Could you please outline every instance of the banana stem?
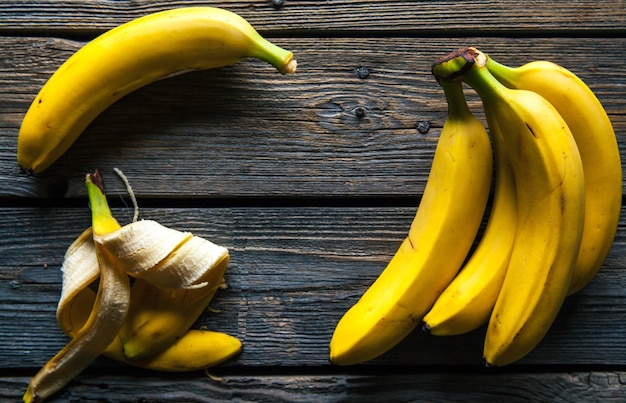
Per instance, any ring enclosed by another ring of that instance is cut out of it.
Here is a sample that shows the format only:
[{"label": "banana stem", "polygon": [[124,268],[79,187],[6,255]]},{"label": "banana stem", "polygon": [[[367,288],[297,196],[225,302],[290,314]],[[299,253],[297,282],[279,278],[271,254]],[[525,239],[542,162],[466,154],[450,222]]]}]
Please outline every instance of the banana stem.
[{"label": "banana stem", "polygon": [[121,227],[117,220],[113,217],[104,192],[104,186],[102,178],[98,170],[96,170],[94,174],[87,174],[85,183],[88,194],[92,215],[92,222],[93,230],[95,235],[103,235],[115,231]]},{"label": "banana stem", "polygon": [[295,74],[297,63],[295,59],[293,59],[293,53],[276,45],[262,37],[259,33],[255,39],[255,45],[251,51],[251,56],[258,58],[270,64],[279,70],[283,74]]},{"label": "banana stem", "polygon": [[487,61],[487,66],[490,71],[497,73],[496,75],[503,77],[515,77],[518,70],[514,68],[500,63],[489,57]]},{"label": "banana stem", "polygon": [[487,68],[487,63],[492,64],[487,55],[473,47],[466,47],[453,52],[437,60],[432,68],[432,72],[441,83],[448,82],[463,81],[470,85],[478,94],[484,102],[489,102],[495,99],[501,98],[501,92],[509,89],[501,83],[491,74]]},{"label": "banana stem", "polygon": [[443,88],[448,105],[448,119],[457,119],[462,120],[471,114],[463,91],[462,82],[458,81],[452,81],[440,80],[439,82],[442,87]]}]

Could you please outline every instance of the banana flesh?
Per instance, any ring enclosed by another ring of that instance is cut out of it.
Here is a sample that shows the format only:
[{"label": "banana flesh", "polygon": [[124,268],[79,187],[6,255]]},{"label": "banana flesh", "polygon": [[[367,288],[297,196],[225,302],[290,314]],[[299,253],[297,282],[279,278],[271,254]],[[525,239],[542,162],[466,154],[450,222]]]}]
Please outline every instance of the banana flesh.
[{"label": "banana flesh", "polygon": [[[449,105],[449,114],[438,142],[424,194],[410,228],[409,233],[385,269],[354,306],[348,310],[338,323],[330,342],[330,359],[334,364],[349,365],[370,360],[388,351],[416,327],[435,300],[459,270],[471,247],[482,220],[492,179],[492,156],[490,140],[484,127],[469,111],[461,87],[458,83],[442,83]],[[471,203],[459,203],[460,200],[471,200]]]},{"label": "banana flesh", "polygon": [[265,39],[243,18],[224,9],[208,7],[188,7],[174,9],[151,14],[123,24],[99,36],[80,49],[58,68],[42,88],[25,115],[18,137],[17,154],[18,164],[29,172],[38,173],[46,169],[64,153],[85,129],[99,114],[116,101],[133,91],[152,82],[192,70],[201,70],[229,65],[248,57],[254,57],[268,62],[284,74],[295,72],[296,62],[291,52],[277,46]]}]

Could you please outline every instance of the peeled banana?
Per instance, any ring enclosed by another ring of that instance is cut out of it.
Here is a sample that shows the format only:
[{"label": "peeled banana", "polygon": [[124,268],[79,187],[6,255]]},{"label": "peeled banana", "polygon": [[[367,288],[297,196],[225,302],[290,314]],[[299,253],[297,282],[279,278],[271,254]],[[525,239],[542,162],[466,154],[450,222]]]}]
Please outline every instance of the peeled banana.
[{"label": "peeled banana", "polygon": [[17,158],[19,165],[28,171],[38,173],[46,169],[65,152],[92,121],[109,106],[132,91],[158,80],[189,71],[219,67],[229,65],[247,57],[254,57],[268,62],[284,74],[295,72],[296,62],[292,53],[277,46],[265,39],[244,19],[236,14],[220,8],[204,7],[186,7],[154,13],[123,24],[97,37],[72,55],[49,79],[36,97],[25,115],[18,135]]},{"label": "peeled banana", "polygon": [[338,323],[330,342],[330,359],[334,364],[345,365],[360,363],[377,357],[389,350],[414,329],[439,295],[459,270],[471,247],[483,217],[492,179],[492,158],[491,143],[484,127],[469,110],[460,83],[442,83],[449,107],[449,113],[438,142],[425,190],[407,236],[385,269],[354,306],[348,310]]},{"label": "peeled banana", "polygon": [[[101,176],[97,172],[88,176],[86,180],[92,214],[92,227],[84,231],[68,248],[63,265],[63,286],[57,310],[57,319],[60,327],[71,339],[67,346],[56,356],[33,378],[24,397],[26,402],[41,401],[61,388],[101,354],[126,363],[147,368],[172,371],[190,371],[217,364],[241,352],[241,342],[232,336],[212,331],[190,330],[194,322],[207,307],[217,288],[223,284],[223,277],[229,258],[227,249],[191,234],[170,229],[150,220],[146,226],[144,220],[121,226],[112,215],[104,194]],[[100,278],[99,294],[94,293],[89,286]],[[129,275],[136,277],[131,289]]]}]

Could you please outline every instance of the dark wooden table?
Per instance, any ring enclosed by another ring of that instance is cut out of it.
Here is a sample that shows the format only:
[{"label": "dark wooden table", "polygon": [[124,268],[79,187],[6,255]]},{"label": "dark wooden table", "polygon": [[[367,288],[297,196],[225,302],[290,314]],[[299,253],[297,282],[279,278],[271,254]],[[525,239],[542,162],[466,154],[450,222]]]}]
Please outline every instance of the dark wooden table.
[{"label": "dark wooden table", "polygon": [[[626,139],[626,1],[429,1],[285,0],[281,6],[268,0],[207,2],[191,1],[20,0],[0,2],[0,388],[0,401],[19,401],[31,376],[68,341],[56,325],[55,312],[61,286],[60,267],[65,249],[91,221],[82,178],[97,167],[102,171],[115,215],[125,224],[132,219],[132,207],[123,184],[112,171],[119,167],[129,178],[139,200],[140,217],[203,236],[231,249],[231,261],[227,274],[228,289],[219,293],[211,306],[222,312],[205,314],[198,323],[239,337],[245,346],[242,355],[209,371],[223,380],[209,379],[205,373],[169,374],[136,369],[101,357],[51,401],[145,402],[238,401],[511,401],[626,401],[626,228],[621,224],[612,250],[595,282],[567,301],[545,340],[525,359],[502,369],[484,368],[481,357],[484,328],[460,337],[438,338],[417,330],[389,353],[364,365],[337,368],[328,362],[328,343],[336,323],[384,267],[407,232],[426,181],[435,145],[447,113],[443,93],[429,72],[432,61],[462,46],[474,45],[509,65],[545,58],[564,65],[583,77],[605,105],[622,144]],[[126,97],[102,114],[54,166],[36,178],[22,173],[15,162],[16,135],[26,109],[49,75],[88,39],[127,20],[166,8],[189,5],[218,5],[245,16],[265,37],[294,52],[300,65],[296,76],[282,76],[261,61],[247,60],[226,68],[182,75],[150,85]],[[473,111],[482,116],[477,98],[470,96]]]}]

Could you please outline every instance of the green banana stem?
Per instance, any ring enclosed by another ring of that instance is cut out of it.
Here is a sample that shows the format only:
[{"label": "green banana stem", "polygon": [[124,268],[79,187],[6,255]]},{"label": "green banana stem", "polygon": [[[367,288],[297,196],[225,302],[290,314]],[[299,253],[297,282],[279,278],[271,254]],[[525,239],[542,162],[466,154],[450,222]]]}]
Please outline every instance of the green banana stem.
[{"label": "green banana stem", "polygon": [[436,61],[432,68],[432,72],[440,82],[452,82],[461,80],[473,87],[484,102],[488,102],[492,99],[499,98],[501,93],[509,89],[491,74],[487,68],[488,56],[477,49],[473,47],[467,47],[451,53]]},{"label": "green banana stem", "polygon": [[256,57],[270,64],[280,71],[283,74],[295,74],[297,64],[295,59],[293,59],[293,53],[276,45],[264,38],[260,34],[256,34],[255,43],[251,51],[251,56]]},{"label": "green banana stem", "polygon": [[120,225],[117,220],[113,217],[104,192],[104,187],[102,177],[97,169],[94,174],[88,174],[85,182],[90,204],[92,215],[92,223],[94,234],[101,235],[109,233],[120,228]]},{"label": "green banana stem", "polygon": [[489,70],[494,72],[499,76],[508,78],[512,78],[516,76],[518,70],[517,69],[500,63],[494,60],[493,58],[489,57],[487,61],[487,65]]},{"label": "green banana stem", "polygon": [[465,96],[463,91],[462,82],[458,81],[454,81],[438,80],[444,91],[446,100],[448,104],[448,119],[453,119],[462,120],[472,113],[471,112],[467,104]]}]

